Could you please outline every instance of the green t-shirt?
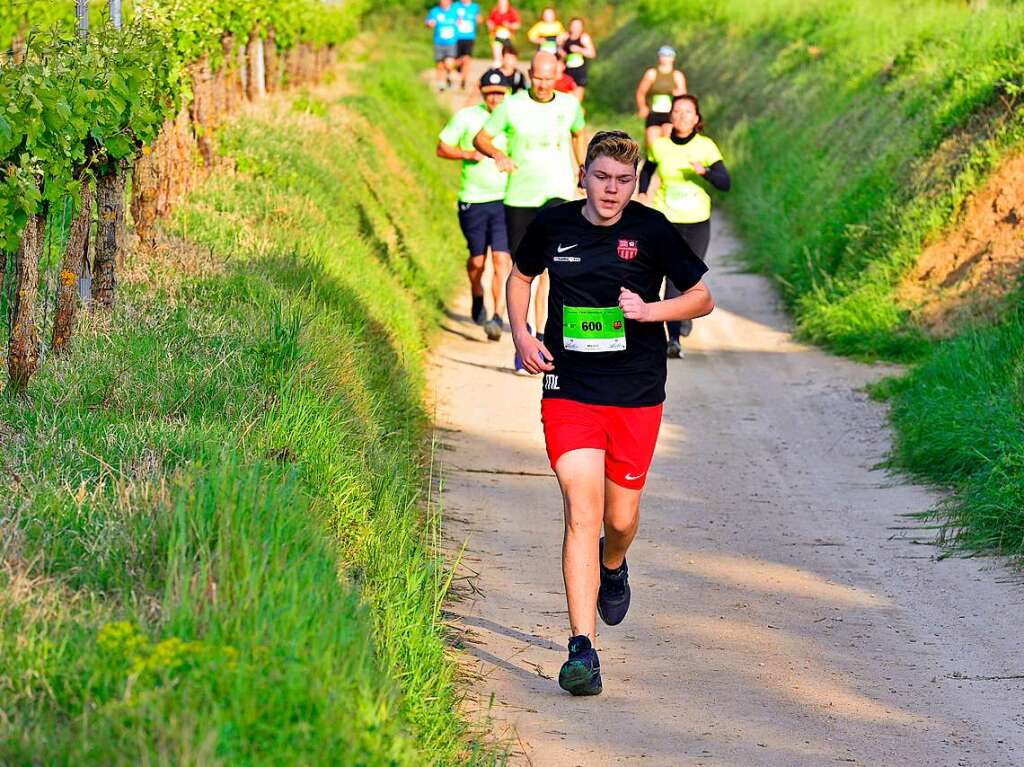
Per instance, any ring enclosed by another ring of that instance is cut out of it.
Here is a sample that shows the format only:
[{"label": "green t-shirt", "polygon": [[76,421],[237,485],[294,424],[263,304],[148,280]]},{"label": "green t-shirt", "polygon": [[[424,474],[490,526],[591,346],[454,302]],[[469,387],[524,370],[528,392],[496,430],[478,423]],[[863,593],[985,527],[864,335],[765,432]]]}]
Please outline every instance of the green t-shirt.
[{"label": "green t-shirt", "polygon": [[557,92],[550,102],[537,102],[526,89],[506,98],[492,113],[483,128],[492,137],[507,136],[509,155],[518,169],[509,175],[505,195],[505,204],[516,207],[539,207],[552,198],[572,199],[577,185],[574,162],[570,161],[571,135],[583,129],[585,122],[582,106],[573,96]]},{"label": "green t-shirt", "polygon": [[697,223],[711,218],[711,198],[701,182],[702,178],[691,166],[691,162],[698,162],[707,167],[722,159],[720,151],[712,140],[698,133],[685,144],[677,144],[669,137],[659,137],[651,145],[651,156],[657,164],[657,171],[660,181],[655,200],[655,206],[673,223]]},{"label": "green t-shirt", "polygon": [[[507,182],[506,176],[497,169],[494,160],[487,158],[481,161],[462,160],[462,167],[458,200],[465,203],[481,203],[502,200],[505,194]],[[446,144],[465,150],[474,150],[473,139],[488,120],[490,113],[483,103],[458,110],[439,134],[439,139]],[[495,145],[504,151],[506,147],[505,136],[495,138]]]}]

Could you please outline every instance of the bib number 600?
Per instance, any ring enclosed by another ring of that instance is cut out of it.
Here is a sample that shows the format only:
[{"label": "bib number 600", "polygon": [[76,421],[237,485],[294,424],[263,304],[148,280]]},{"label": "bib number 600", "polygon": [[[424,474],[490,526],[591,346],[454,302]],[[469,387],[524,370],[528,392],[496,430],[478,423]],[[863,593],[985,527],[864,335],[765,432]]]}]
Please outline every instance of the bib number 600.
[{"label": "bib number 600", "polygon": [[598,321],[585,321],[581,323],[581,330],[590,332],[601,331],[603,328],[603,323]]}]

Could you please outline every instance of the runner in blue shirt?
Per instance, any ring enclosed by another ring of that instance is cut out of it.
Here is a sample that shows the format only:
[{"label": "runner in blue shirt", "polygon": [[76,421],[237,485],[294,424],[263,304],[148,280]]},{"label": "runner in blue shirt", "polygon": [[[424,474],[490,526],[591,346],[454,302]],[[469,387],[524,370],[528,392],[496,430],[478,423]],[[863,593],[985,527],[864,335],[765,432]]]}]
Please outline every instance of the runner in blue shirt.
[{"label": "runner in blue shirt", "polygon": [[458,18],[455,11],[452,7],[452,0],[439,0],[439,4],[429,11],[426,21],[426,25],[434,30],[434,56],[436,64],[438,90],[443,91],[451,86],[451,72],[455,69],[457,54],[458,30],[457,26]]},{"label": "runner in blue shirt", "polygon": [[457,63],[462,79],[462,89],[466,90],[470,62],[473,55],[473,51],[477,35],[477,30],[481,13],[480,6],[473,0],[458,0],[453,7],[457,20]]}]

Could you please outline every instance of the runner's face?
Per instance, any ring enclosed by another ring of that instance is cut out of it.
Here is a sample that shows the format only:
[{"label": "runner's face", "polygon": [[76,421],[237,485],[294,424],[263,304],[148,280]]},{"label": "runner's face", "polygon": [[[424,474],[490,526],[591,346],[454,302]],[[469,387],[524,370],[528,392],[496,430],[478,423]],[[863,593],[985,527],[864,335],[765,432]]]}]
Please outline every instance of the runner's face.
[{"label": "runner's face", "polygon": [[674,69],[674,57],[668,56],[658,56],[658,65],[661,70],[666,71]]},{"label": "runner's face", "polygon": [[696,110],[692,102],[688,100],[680,100],[674,104],[671,115],[672,123],[674,131],[681,136],[686,136],[692,133],[699,122]]},{"label": "runner's face", "polygon": [[493,111],[503,100],[505,97],[505,92],[488,92],[483,95],[484,101],[489,111]]},{"label": "runner's face", "polygon": [[546,22],[553,22],[556,18],[556,14],[554,9],[550,8],[545,8],[542,13],[542,19]]},{"label": "runner's face", "polygon": [[635,167],[606,156],[601,156],[594,160],[589,167],[583,171],[582,183],[590,205],[602,219],[612,219],[619,215],[628,203],[634,192],[638,180]]},{"label": "runner's face", "polygon": [[574,39],[579,37],[583,31],[583,24],[580,20],[575,20],[570,22],[569,29],[570,34]]},{"label": "runner's face", "polygon": [[535,65],[531,67],[530,77],[532,89],[534,94],[539,100],[544,101],[550,99],[554,92],[554,86],[558,76],[557,71],[557,61],[551,56],[550,60]]}]

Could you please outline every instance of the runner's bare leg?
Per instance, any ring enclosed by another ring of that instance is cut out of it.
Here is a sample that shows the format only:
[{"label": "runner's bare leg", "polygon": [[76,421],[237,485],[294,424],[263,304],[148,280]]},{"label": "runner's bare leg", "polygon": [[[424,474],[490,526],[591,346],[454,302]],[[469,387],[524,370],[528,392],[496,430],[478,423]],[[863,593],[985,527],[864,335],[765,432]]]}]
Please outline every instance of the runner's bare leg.
[{"label": "runner's bare leg", "polygon": [[564,531],[562,557],[562,565],[570,624],[571,635],[587,635],[592,641],[596,634],[596,604],[599,585],[598,551],[604,508],[605,470],[605,452],[598,449],[584,448],[567,452],[558,459],[555,470],[563,495],[564,513]]},{"label": "runner's bare leg", "polygon": [[511,257],[509,253],[500,251],[492,251],[492,264],[493,268],[492,287],[492,292],[494,303],[493,313],[505,317],[505,285],[512,267]]},{"label": "runner's bare leg", "polygon": [[614,569],[620,566],[637,532],[639,523],[639,510],[642,491],[623,487],[606,478],[605,483],[604,528],[605,541],[604,562],[607,568]]},{"label": "runner's bare leg", "polygon": [[547,315],[548,296],[550,285],[548,271],[544,271],[536,281],[537,285],[534,308],[535,320],[535,332],[543,334],[546,323]]}]

